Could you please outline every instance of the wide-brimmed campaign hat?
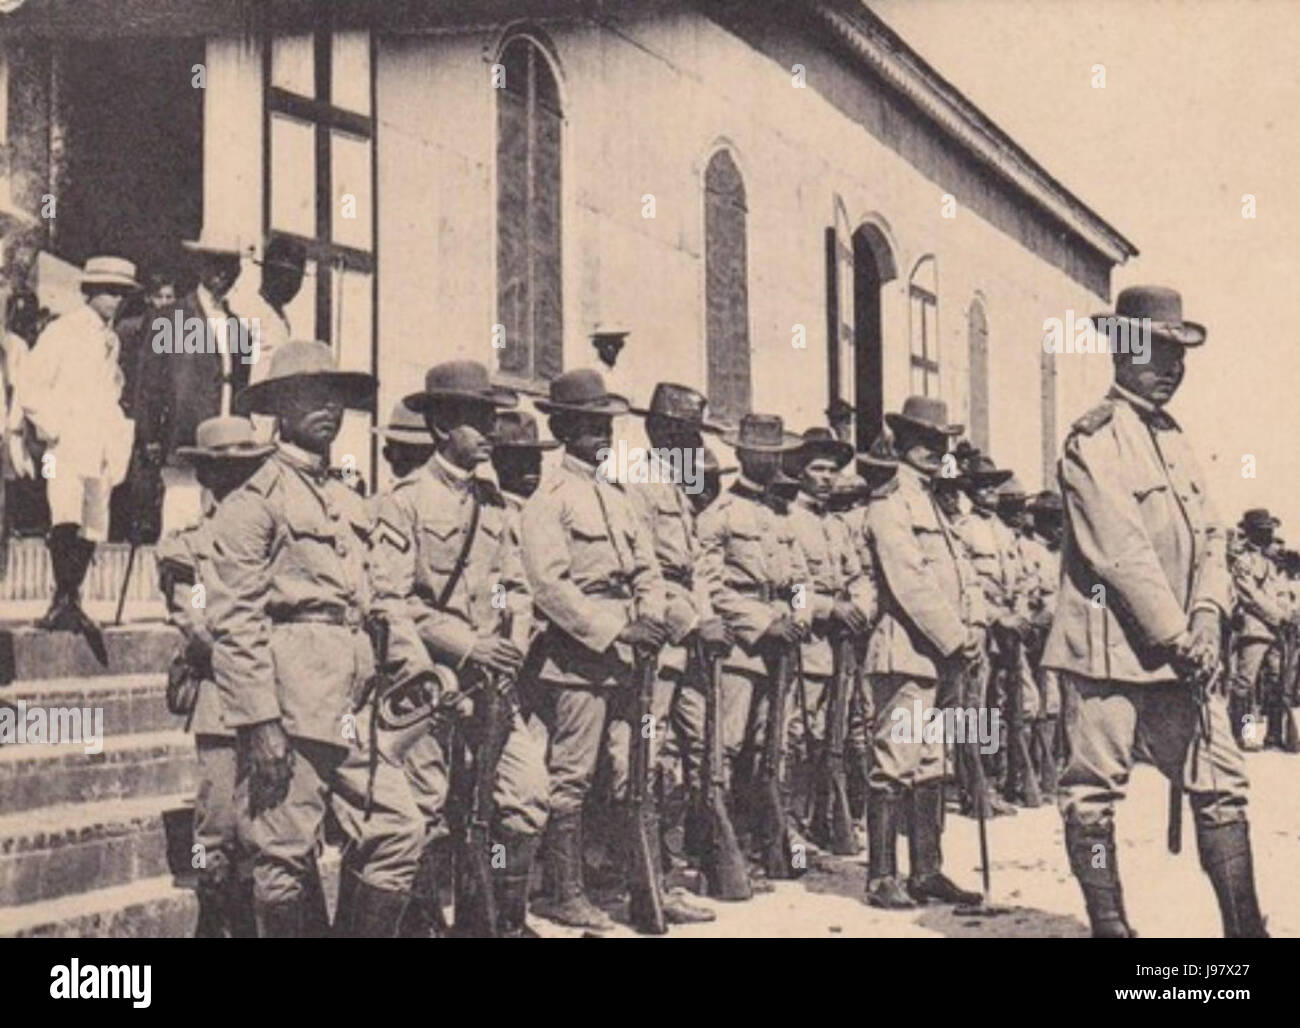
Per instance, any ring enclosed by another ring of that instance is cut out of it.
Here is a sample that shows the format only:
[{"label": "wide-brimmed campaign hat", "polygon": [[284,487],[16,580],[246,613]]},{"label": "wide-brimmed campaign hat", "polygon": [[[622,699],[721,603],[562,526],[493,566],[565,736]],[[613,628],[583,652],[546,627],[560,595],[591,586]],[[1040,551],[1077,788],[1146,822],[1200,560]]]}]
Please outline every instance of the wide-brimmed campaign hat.
[{"label": "wide-brimmed campaign hat", "polygon": [[701,432],[721,433],[728,427],[713,420],[706,415],[708,400],[699,390],[681,384],[660,382],[656,384],[649,405],[645,408],[632,407],[630,412],[645,417],[653,416],[672,419],[692,427]]},{"label": "wide-brimmed campaign hat", "polygon": [[548,399],[537,399],[533,405],[540,411],[547,414],[565,412],[586,413],[617,416],[629,413],[631,406],[625,397],[607,391],[603,377],[596,369],[580,368],[560,375],[550,382]]},{"label": "wide-brimmed campaign hat", "polygon": [[238,414],[278,414],[281,400],[287,388],[309,381],[325,381],[338,390],[345,408],[372,411],[378,383],[375,377],[365,372],[338,370],[330,344],[318,341],[295,340],[277,347],[273,352],[266,378],[245,388],[235,397],[234,408]]},{"label": "wide-brimmed campaign hat", "polygon": [[434,447],[436,443],[422,416],[408,407],[403,401],[398,401],[393,407],[386,425],[373,427],[370,431],[387,442],[409,445]]},{"label": "wide-brimmed campaign hat", "polygon": [[254,262],[264,267],[276,267],[294,271],[304,271],[307,255],[305,246],[300,240],[282,235],[275,235],[267,243],[260,259]]},{"label": "wide-brimmed campaign hat", "polygon": [[137,269],[134,263],[124,258],[113,256],[91,256],[85,263],[80,280],[81,286],[111,286],[117,288],[133,290],[141,287],[136,279]]},{"label": "wide-brimmed campaign hat", "polygon": [[789,453],[801,448],[804,442],[803,437],[785,430],[783,420],[778,414],[750,413],[743,416],[737,430],[724,432],[721,437],[722,441],[737,450],[761,453]]},{"label": "wide-brimmed campaign hat", "polygon": [[1267,508],[1254,508],[1245,510],[1237,527],[1243,531],[1254,531],[1269,528],[1278,528],[1282,522],[1271,514]]},{"label": "wide-brimmed campaign hat", "polygon": [[1109,327],[1125,323],[1129,338],[1148,321],[1153,335],[1190,347],[1199,346],[1205,342],[1208,333],[1204,325],[1184,319],[1182,313],[1182,298],[1178,291],[1166,286],[1142,285],[1129,287],[1119,292],[1114,313],[1093,314],[1092,319],[1097,327],[1109,336]]},{"label": "wide-brimmed campaign hat", "polygon": [[493,449],[505,451],[542,451],[555,449],[561,444],[555,439],[541,439],[537,420],[531,413],[519,410],[505,410],[498,413],[493,432]]},{"label": "wide-brimmed campaign hat", "polygon": [[275,449],[275,445],[257,438],[253,424],[248,418],[237,416],[217,416],[201,421],[195,430],[195,445],[176,447],[175,454],[181,459],[192,463],[258,460],[268,455]]},{"label": "wide-brimmed campaign hat", "polygon": [[899,463],[899,457],[894,447],[893,439],[889,431],[881,431],[865,452],[857,455],[856,461],[859,469],[871,473],[877,473],[881,471],[896,469]]},{"label": "wide-brimmed campaign hat", "polygon": [[182,240],[181,245],[184,250],[194,254],[231,257],[240,257],[247,248],[237,235],[216,231],[204,226],[198,238]]},{"label": "wide-brimmed campaign hat", "polygon": [[949,436],[960,435],[964,429],[963,425],[948,422],[948,407],[945,401],[932,397],[914,395],[906,398],[900,412],[885,413],[886,421],[896,434],[901,430],[920,430],[934,435]]},{"label": "wide-brimmed campaign hat", "polygon": [[424,390],[406,396],[402,402],[412,410],[423,413],[435,407],[438,403],[451,400],[480,402],[498,407],[514,407],[518,401],[518,395],[514,390],[492,384],[486,367],[475,360],[452,360],[435,365],[426,372]]},{"label": "wide-brimmed campaign hat", "polygon": [[973,488],[984,488],[992,486],[1000,486],[1012,479],[1014,475],[1013,469],[1001,468],[987,455],[977,450],[971,450],[965,455],[965,459],[960,461],[961,478]]},{"label": "wide-brimmed campaign hat", "polygon": [[1062,498],[1059,493],[1049,489],[1041,491],[1029,499],[1027,507],[1030,513],[1039,518],[1061,518],[1065,512]]},{"label": "wide-brimmed campaign hat", "polygon": [[997,501],[1000,506],[1017,506],[1025,503],[1027,498],[1026,490],[1013,473],[997,490]]},{"label": "wide-brimmed campaign hat", "polygon": [[803,434],[803,441],[799,449],[799,459],[805,463],[818,458],[830,459],[838,469],[843,469],[853,460],[854,450],[850,443],[840,440],[828,428],[817,426],[807,428]]}]

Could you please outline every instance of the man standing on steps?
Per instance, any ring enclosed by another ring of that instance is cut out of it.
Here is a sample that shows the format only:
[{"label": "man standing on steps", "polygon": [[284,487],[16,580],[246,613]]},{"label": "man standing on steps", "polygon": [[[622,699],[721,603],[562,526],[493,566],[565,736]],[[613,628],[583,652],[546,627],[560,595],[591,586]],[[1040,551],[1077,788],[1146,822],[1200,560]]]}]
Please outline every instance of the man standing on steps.
[{"label": "man standing on steps", "polygon": [[[401,769],[370,750],[367,689],[374,682],[375,656],[365,626],[371,607],[370,559],[371,521],[362,498],[329,467],[329,452],[347,409],[370,410],[377,383],[368,373],[337,371],[329,343],[299,340],[277,349],[266,377],[236,396],[236,411],[278,417],[279,431],[275,452],[220,505],[212,523],[212,582],[207,591],[213,644],[213,671],[227,724],[236,731],[240,772],[235,786],[241,838],[252,848],[256,916],[261,937],[302,937],[312,913],[311,871],[327,805],[346,836],[336,931],[352,937],[393,937],[405,910],[420,853],[424,824]],[[432,663],[407,668],[412,678],[434,678]]]},{"label": "man standing on steps", "polygon": [[[869,851],[867,903],[887,909],[909,908],[931,899],[954,904],[978,903],[981,895],[960,889],[942,873],[941,838],[943,741],[915,721],[918,709],[925,719],[936,715],[940,679],[961,674],[981,655],[981,639],[963,620],[963,578],[957,540],[931,493],[931,478],[940,468],[951,438],[961,433],[961,426],[948,424],[946,403],[930,397],[908,397],[900,413],[886,414],[900,460],[896,475],[897,487],[869,507],[867,525],[879,578],[881,613],[868,647],[867,672],[875,706],[874,765],[870,773],[867,814]],[[902,817],[909,821],[910,875],[905,892],[897,878],[896,835]]]},{"label": "man standing on steps", "polygon": [[30,437],[39,449],[35,467],[47,479],[52,528],[47,539],[57,589],[51,607],[36,627],[82,632],[105,661],[99,629],[80,607],[79,592],[97,543],[107,538],[111,489],[126,476],[133,439],[133,424],[125,418],[119,404],[123,379],[118,359],[119,341],[111,326],[122,299],[138,288],[133,263],[116,257],[91,257],[86,263],[80,284],[85,303],[51,322],[38,338],[25,363],[21,399]]},{"label": "man standing on steps", "polygon": [[536,606],[549,625],[529,656],[536,668],[541,717],[549,731],[550,821],[546,830],[544,853],[551,889],[537,913],[564,925],[601,930],[613,928],[613,921],[587,898],[583,878],[583,806],[603,749],[611,763],[616,801],[627,793],[631,730],[623,709],[632,686],[634,648],[656,652],[666,639],[664,585],[653,551],[625,495],[599,466],[609,451],[613,417],[629,412],[626,398],[608,393],[600,373],[580,368],[551,380],[548,399],[535,401],[539,410],[549,415],[550,432],[564,447],[563,461],[525,505],[521,517],[523,561]]},{"label": "man standing on steps", "polygon": [[218,504],[252,475],[275,447],[255,442],[252,423],[242,417],[216,417],[200,423],[196,431],[196,446],[177,449],[178,458],[194,463],[198,480],[212,498],[213,506],[200,522],[160,540],[156,552],[161,590],[168,607],[169,621],[181,631],[184,647],[169,672],[167,702],[172,714],[186,716],[195,737],[199,774],[194,816],[194,840],[203,857],[196,888],[199,905],[196,938],[255,937],[251,878],[238,842],[235,802],[236,737],[223,718],[217,687],[212,680],[212,635],[205,618],[207,589],[213,552],[212,517]]},{"label": "man standing on steps", "polygon": [[1138,748],[1190,797],[1201,864],[1216,890],[1226,937],[1260,937],[1266,933],[1256,897],[1247,815],[1247,784],[1243,755],[1233,741],[1221,684],[1210,689],[1221,667],[1221,630],[1232,596],[1224,535],[1189,443],[1165,407],[1183,380],[1186,349],[1204,343],[1205,327],[1183,319],[1181,295],[1166,286],[1136,286],[1120,292],[1114,314],[1096,316],[1114,359],[1114,382],[1105,399],[1071,426],[1058,470],[1065,510],[1061,587],[1042,665],[1060,671],[1069,757],[1060,779],[1058,797],[1070,865],[1081,885],[1094,937],[1132,937],[1122,901],[1114,828],[1115,801],[1123,797]]}]

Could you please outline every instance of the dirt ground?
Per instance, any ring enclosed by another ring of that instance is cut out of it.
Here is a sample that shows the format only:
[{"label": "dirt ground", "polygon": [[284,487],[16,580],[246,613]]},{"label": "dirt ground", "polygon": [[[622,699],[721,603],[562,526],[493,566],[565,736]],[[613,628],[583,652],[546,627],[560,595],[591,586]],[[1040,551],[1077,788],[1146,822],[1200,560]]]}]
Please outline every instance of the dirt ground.
[{"label": "dirt ground", "polygon": [[[956,916],[948,907],[930,906],[912,911],[883,912],[869,907],[861,899],[865,880],[865,858],[824,858],[800,880],[776,883],[775,891],[740,904],[699,900],[717,911],[715,923],[674,927],[666,938],[970,937],[1082,937],[1089,934],[1081,896],[1068,868],[1057,809],[1046,806],[989,822],[991,901],[1009,912],[991,917]],[[1198,863],[1190,810],[1184,812],[1182,852],[1175,857],[1166,849],[1167,783],[1153,768],[1139,766],[1118,815],[1119,863],[1130,921],[1144,938],[1196,938],[1221,936],[1221,924],[1212,890]],[[1259,895],[1272,937],[1300,937],[1300,903],[1295,886],[1300,875],[1300,757],[1271,751],[1247,755],[1252,787],[1250,814]],[[946,872],[963,887],[980,888],[977,823],[949,812],[943,838]],[[534,927],[546,937],[570,937],[582,934],[533,918]],[[622,925],[608,937],[636,937]],[[906,867],[906,840],[900,839],[900,863]]]}]

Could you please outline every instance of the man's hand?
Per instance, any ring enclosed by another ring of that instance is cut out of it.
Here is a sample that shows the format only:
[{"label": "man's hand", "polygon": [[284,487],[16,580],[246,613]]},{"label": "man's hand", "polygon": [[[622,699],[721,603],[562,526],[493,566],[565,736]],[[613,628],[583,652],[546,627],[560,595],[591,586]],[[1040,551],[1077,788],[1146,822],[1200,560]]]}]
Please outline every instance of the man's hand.
[{"label": "man's hand", "polygon": [[852,635],[860,635],[865,633],[868,627],[867,620],[859,608],[849,600],[842,599],[834,601],[830,619]]},{"label": "man's hand", "polygon": [[950,655],[952,660],[959,662],[964,666],[968,666],[980,659],[983,653],[983,645],[979,634],[972,629],[968,629],[962,643],[954,653]]},{"label": "man's hand", "polygon": [[731,649],[733,642],[733,637],[729,628],[723,619],[716,617],[703,620],[699,625],[697,629],[698,638],[706,653],[711,654],[725,654]]},{"label": "man's hand", "polygon": [[667,640],[667,629],[662,623],[644,618],[637,618],[626,625],[615,640],[632,646],[636,649],[654,651],[660,649]]},{"label": "man's hand", "polygon": [[510,640],[494,635],[479,636],[467,659],[492,671],[507,675],[515,675],[523,662],[523,655]]},{"label": "man's hand", "polygon": [[278,806],[287,796],[291,779],[293,755],[288,738],[279,718],[239,728],[240,744],[246,748],[248,764],[250,807],[250,815],[255,818],[262,812]]},{"label": "man's hand", "polygon": [[786,646],[798,643],[801,639],[803,634],[801,625],[788,615],[781,615],[772,621],[763,634],[762,640],[770,644]]},{"label": "man's hand", "polygon": [[1030,623],[1025,617],[1017,613],[1007,613],[998,618],[997,623],[1003,631],[1014,634],[1023,639],[1027,637],[1030,629]]}]

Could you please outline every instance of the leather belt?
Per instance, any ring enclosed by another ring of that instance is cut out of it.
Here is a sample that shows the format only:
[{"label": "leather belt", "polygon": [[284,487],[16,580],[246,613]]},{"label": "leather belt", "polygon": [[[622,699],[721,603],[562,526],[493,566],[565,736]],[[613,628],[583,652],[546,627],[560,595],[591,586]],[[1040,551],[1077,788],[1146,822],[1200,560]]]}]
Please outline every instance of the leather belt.
[{"label": "leather belt", "polygon": [[765,602],[782,601],[789,602],[793,597],[793,585],[774,586],[770,583],[761,583],[745,582],[743,583],[728,583],[728,587],[739,594],[756,596]]},{"label": "leather belt", "polygon": [[273,624],[325,624],[358,628],[363,620],[360,612],[340,606],[331,606],[292,611],[278,611],[270,613]]},{"label": "leather belt", "polygon": [[586,583],[580,587],[582,593],[586,595],[628,600],[633,599],[634,595],[630,583],[618,578],[605,578]]}]

